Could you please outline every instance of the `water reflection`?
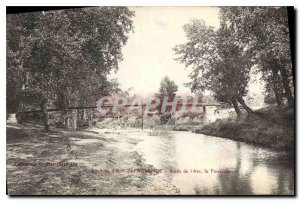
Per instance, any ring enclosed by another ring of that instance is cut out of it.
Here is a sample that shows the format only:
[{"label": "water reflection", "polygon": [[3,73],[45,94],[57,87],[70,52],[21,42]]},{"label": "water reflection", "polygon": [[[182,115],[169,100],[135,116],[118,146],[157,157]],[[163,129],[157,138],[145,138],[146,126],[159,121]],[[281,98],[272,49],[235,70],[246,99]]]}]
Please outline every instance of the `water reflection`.
[{"label": "water reflection", "polygon": [[[161,168],[166,170],[163,174],[167,181],[179,188],[181,194],[224,194],[228,195],[255,194],[294,194],[294,178],[293,161],[287,157],[287,154],[283,152],[277,152],[266,149],[259,148],[235,141],[185,132],[173,132],[177,133],[170,137],[148,136],[144,136],[143,141],[138,144],[137,149],[143,153],[147,163],[154,165],[157,168]],[[180,169],[182,173],[170,173],[169,169]],[[188,173],[182,171],[187,169]],[[220,170],[222,173],[215,173]]]},{"label": "water reflection", "polygon": [[[160,142],[159,149],[165,154],[161,154],[157,157],[159,157],[160,167],[166,170],[175,170],[178,165],[176,160],[172,160],[176,157],[176,151],[175,139],[173,135],[168,136],[159,138],[161,139],[161,144]],[[167,179],[168,183],[172,183],[173,176],[167,172],[163,172],[163,173]]]}]

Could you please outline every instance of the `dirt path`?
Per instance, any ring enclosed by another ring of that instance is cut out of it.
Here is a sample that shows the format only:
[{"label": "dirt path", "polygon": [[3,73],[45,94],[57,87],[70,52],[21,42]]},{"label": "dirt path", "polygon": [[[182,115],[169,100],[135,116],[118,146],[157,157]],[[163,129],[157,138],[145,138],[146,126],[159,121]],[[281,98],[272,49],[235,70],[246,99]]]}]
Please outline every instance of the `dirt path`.
[{"label": "dirt path", "polygon": [[56,130],[49,133],[45,133],[40,126],[32,125],[21,126],[17,125],[7,125],[7,184],[9,195],[112,195],[129,194],[127,195],[176,194],[180,192],[177,189],[162,178],[159,174],[154,173],[127,172],[128,170],[143,169],[150,170],[154,167],[146,163],[140,154],[132,148],[141,140],[123,132],[101,130],[94,128],[88,130],[78,131],[72,131]]}]

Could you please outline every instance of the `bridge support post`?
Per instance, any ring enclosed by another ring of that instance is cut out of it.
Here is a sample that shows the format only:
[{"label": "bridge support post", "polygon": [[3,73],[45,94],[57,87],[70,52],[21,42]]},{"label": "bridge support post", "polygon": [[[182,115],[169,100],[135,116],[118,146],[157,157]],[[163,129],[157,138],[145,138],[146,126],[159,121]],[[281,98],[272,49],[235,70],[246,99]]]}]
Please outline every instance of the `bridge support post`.
[{"label": "bridge support post", "polygon": [[144,112],[142,110],[142,131],[143,129],[144,117]]}]

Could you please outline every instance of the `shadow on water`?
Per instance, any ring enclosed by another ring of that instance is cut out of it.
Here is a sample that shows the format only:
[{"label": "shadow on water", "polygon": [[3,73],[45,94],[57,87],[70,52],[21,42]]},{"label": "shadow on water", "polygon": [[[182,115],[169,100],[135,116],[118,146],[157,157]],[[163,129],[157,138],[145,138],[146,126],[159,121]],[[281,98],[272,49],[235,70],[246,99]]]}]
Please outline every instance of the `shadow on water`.
[{"label": "shadow on water", "polygon": [[177,163],[174,159],[176,156],[176,150],[175,139],[173,135],[169,135],[167,136],[161,136],[161,142],[160,146],[159,146],[163,154],[159,154],[159,160],[161,164],[161,168],[165,170],[163,173],[169,183],[172,183],[173,177],[169,172],[168,170],[172,170],[171,169],[175,170],[177,167]]},{"label": "shadow on water", "polygon": [[[237,195],[267,194],[278,195],[293,194],[294,190],[293,177],[293,170],[285,164],[284,157],[280,156],[271,156],[263,160],[259,158],[260,151],[261,150],[257,149],[252,153],[252,157],[247,161],[247,165],[243,164],[246,162],[242,160],[243,155],[242,150],[243,148],[240,142],[236,142],[236,164],[234,170],[229,174],[218,174],[218,183],[214,187],[214,194]],[[197,194],[207,194],[207,189],[204,189],[204,192],[198,189],[194,191]],[[246,171],[244,170],[245,166],[248,166]],[[288,157],[286,155],[285,159]]]},{"label": "shadow on water", "polygon": [[231,174],[219,174],[218,176],[219,184],[216,189],[215,192],[219,194],[236,195],[254,194],[252,192],[250,177],[249,172],[245,174],[241,174],[241,146],[239,141],[235,144],[237,145],[236,160],[236,166],[234,172],[233,170]]}]

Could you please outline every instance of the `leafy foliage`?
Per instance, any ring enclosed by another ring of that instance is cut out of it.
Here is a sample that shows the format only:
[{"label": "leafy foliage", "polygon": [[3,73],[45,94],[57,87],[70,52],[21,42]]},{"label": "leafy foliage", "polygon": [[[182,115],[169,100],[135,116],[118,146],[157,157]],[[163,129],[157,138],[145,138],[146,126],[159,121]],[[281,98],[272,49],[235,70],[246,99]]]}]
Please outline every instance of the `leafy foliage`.
[{"label": "leafy foliage", "polygon": [[[21,109],[12,105],[20,105],[18,99],[26,96],[38,100],[45,99],[50,104],[65,107],[69,105],[84,104],[94,104],[95,97],[104,93],[108,94],[111,87],[116,87],[116,80],[107,80],[107,75],[113,70],[118,70],[118,64],[122,59],[121,49],[128,39],[127,34],[133,29],[131,18],[134,14],[127,7],[94,7],[88,8],[61,10],[56,11],[25,13],[7,16],[7,67],[8,71],[7,76],[8,96],[8,106],[10,110],[16,110]],[[29,94],[38,94],[43,98],[38,98]],[[36,107],[32,104],[27,107]],[[36,102],[33,100],[25,103]]]},{"label": "leafy foliage", "polygon": [[[271,91],[276,92],[273,97],[275,100],[275,94],[282,94],[286,97],[289,104],[293,104],[293,96],[292,71],[290,45],[289,30],[287,12],[286,7],[228,7],[221,8],[222,19],[235,28],[236,40],[248,49],[254,62],[260,67],[260,71],[264,74],[269,74],[272,72],[273,79],[270,79],[269,76],[263,76],[263,81],[267,82],[266,89],[266,94],[270,97],[272,95]],[[277,85],[272,85],[274,86],[272,90],[268,87],[272,84],[273,80],[278,80]],[[280,104],[282,97],[276,95],[277,103]],[[282,88],[275,86],[278,85],[282,85]],[[278,83],[281,80],[283,84]]]},{"label": "leafy foliage", "polygon": [[179,45],[174,48],[176,55],[178,55],[177,60],[186,65],[187,67],[192,66],[193,70],[191,74],[190,73],[191,82],[186,85],[191,88],[192,92],[208,90],[213,92],[214,98],[218,101],[230,105],[233,99],[246,95],[246,89],[249,79],[249,73],[251,65],[252,64],[248,57],[247,52],[239,44],[235,42],[233,34],[234,30],[223,22],[218,30],[214,30],[213,27],[206,26],[204,22],[200,20],[195,20],[184,27],[187,37],[189,41],[185,44]]},{"label": "leafy foliage", "polygon": [[213,92],[214,98],[218,101],[224,103],[228,106],[233,105],[237,113],[240,114],[237,102],[239,102],[247,112],[252,113],[252,111],[245,103],[242,97],[247,94],[247,87],[250,77],[250,71],[253,66],[257,66],[262,75],[262,79],[267,83],[265,89],[266,97],[265,102],[272,103],[274,99],[280,106],[282,97],[285,96],[289,105],[293,104],[292,71],[290,55],[289,31],[286,8],[282,7],[278,8],[272,7],[222,7],[220,10],[220,28],[216,29],[207,25],[201,20],[194,20],[190,23],[184,26],[188,42],[184,44],[178,45],[174,48],[178,61],[185,64],[186,67],[191,67],[192,71],[189,76],[191,81],[186,85],[190,87],[192,92],[202,92],[206,90]]},{"label": "leafy foliage", "polygon": [[162,80],[160,84],[159,93],[161,95],[170,96],[174,96],[178,90],[178,85],[176,85],[174,81],[170,80],[168,76],[165,76]]}]

